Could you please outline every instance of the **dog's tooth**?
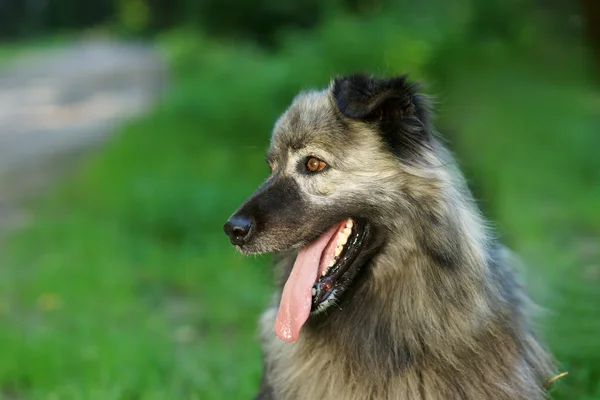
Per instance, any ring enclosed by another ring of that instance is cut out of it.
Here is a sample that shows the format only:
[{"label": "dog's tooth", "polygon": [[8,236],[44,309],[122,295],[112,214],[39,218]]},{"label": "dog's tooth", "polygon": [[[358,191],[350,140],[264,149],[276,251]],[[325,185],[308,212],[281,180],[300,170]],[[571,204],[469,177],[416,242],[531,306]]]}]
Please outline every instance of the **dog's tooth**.
[{"label": "dog's tooth", "polygon": [[322,271],[321,275],[324,277],[327,275],[327,269],[326,269]]},{"label": "dog's tooth", "polygon": [[313,287],[311,291],[311,293],[313,297],[316,296],[317,290],[316,292],[316,288]]},{"label": "dog's tooth", "polygon": [[349,236],[344,230],[338,233],[337,241],[338,245],[343,245],[346,243]]},{"label": "dog's tooth", "polygon": [[346,228],[348,228],[352,229],[352,228],[354,224],[352,219],[348,219],[346,223]]},{"label": "dog's tooth", "polygon": [[329,268],[333,267],[335,264],[335,259],[331,259],[329,262],[328,267]]},{"label": "dog's tooth", "polygon": [[341,253],[343,249],[343,247],[342,246],[338,246],[335,251],[335,256],[338,257]]},{"label": "dog's tooth", "polygon": [[351,228],[347,228],[347,226],[343,231],[344,234],[347,238],[351,233],[352,232]]}]

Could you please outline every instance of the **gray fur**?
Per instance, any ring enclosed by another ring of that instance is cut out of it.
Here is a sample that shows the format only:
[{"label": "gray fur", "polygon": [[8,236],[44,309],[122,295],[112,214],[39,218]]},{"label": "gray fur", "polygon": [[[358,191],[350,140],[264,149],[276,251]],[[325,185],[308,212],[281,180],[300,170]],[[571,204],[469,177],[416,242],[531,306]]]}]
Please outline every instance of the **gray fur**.
[{"label": "gray fur", "polygon": [[[411,150],[411,159],[403,159],[391,149],[379,130],[378,119],[347,117],[340,108],[340,96],[333,83],[327,90],[300,94],[275,125],[268,157],[273,172],[264,190],[270,190],[273,181],[293,180],[285,195],[297,202],[293,213],[285,214],[281,203],[269,218],[260,219],[251,242],[239,249],[245,253],[278,252],[277,271],[281,274],[272,304],[263,315],[260,322],[264,361],[264,373],[258,398],[283,400],[300,399],[331,399],[526,400],[544,399],[543,383],[552,375],[552,360],[531,329],[530,303],[512,271],[511,254],[490,234],[451,156],[434,136],[428,121],[417,120],[428,114],[421,95],[417,104],[408,103],[400,115],[398,135],[403,135],[401,122],[409,112],[426,131],[421,144]],[[275,335],[273,329],[282,288],[294,262],[298,249],[340,219],[356,215],[368,218],[379,238],[363,261],[360,275],[342,296],[337,307],[331,307],[322,315],[312,316],[303,327],[298,342],[282,342]],[[331,166],[326,173],[311,176],[300,174],[298,167],[306,156],[318,156]],[[402,87],[403,81],[388,90],[405,90],[412,96],[413,86]],[[368,96],[376,95],[378,81],[370,81]],[[265,191],[258,191],[241,209],[263,196]],[[413,132],[412,143],[421,139]],[[272,213],[263,206],[261,213]]]}]

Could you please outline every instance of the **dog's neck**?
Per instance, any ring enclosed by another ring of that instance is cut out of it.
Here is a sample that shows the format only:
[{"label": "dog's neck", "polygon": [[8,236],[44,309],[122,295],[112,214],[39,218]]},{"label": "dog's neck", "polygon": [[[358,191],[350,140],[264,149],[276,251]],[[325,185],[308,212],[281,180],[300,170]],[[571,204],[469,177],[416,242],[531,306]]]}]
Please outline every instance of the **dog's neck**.
[{"label": "dog's neck", "polygon": [[[409,233],[406,226],[392,227],[400,231],[391,233],[387,237],[402,238],[400,243],[388,243],[365,265],[355,287],[347,293],[337,309],[309,321],[301,334],[320,341],[327,341],[340,350],[341,354],[354,353],[356,358],[360,359],[366,373],[386,374],[404,368],[407,364],[419,362],[425,352],[430,354],[449,355],[448,347],[468,347],[478,329],[478,325],[485,324],[495,310],[491,309],[489,296],[493,290],[493,282],[489,282],[488,272],[490,255],[481,251],[480,243],[471,243],[475,229],[459,225],[461,216],[440,215],[434,220],[421,220],[421,224],[432,224],[436,226],[420,226]],[[344,325],[361,326],[360,334],[356,334],[357,330]],[[380,360],[388,358],[388,365],[382,365]]]}]

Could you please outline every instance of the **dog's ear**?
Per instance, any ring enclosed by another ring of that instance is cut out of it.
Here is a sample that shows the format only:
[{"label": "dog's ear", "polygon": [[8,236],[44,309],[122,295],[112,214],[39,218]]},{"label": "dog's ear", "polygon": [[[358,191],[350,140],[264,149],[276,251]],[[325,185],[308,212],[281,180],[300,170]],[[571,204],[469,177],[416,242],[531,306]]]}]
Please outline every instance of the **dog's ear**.
[{"label": "dog's ear", "polygon": [[405,76],[390,78],[373,78],[358,74],[337,78],[333,82],[331,90],[339,110],[346,118],[378,123],[384,139],[398,156],[406,157],[415,154],[418,150],[418,146],[429,145],[431,137],[429,125],[429,110],[425,97],[420,94],[418,84],[408,83]]}]

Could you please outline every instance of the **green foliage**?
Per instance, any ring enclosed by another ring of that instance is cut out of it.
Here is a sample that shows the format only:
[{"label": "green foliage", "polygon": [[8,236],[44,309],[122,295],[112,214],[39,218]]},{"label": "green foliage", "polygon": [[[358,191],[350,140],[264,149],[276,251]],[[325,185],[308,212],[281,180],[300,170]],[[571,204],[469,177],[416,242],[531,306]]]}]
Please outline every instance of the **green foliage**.
[{"label": "green foliage", "polygon": [[147,3],[143,0],[118,0],[116,4],[117,6],[116,14],[117,24],[120,28],[127,32],[136,33],[143,33],[149,28],[150,22],[150,15],[151,11]]},{"label": "green foliage", "polygon": [[224,221],[267,175],[264,154],[272,124],[299,90],[326,85],[333,75],[360,70],[382,74],[409,73],[433,83],[432,91],[442,94],[439,127],[448,135],[487,213],[492,216],[504,238],[523,255],[530,266],[525,275],[536,299],[554,312],[544,319],[545,335],[569,375],[556,384],[556,399],[600,399],[600,330],[598,280],[600,213],[599,140],[589,113],[597,100],[574,70],[555,70],[539,53],[539,39],[491,32],[487,40],[473,41],[474,8],[465,0],[459,8],[432,2],[384,8],[354,1],[356,9],[368,8],[368,18],[339,12],[309,32],[288,31],[279,37],[277,51],[269,52],[250,44],[227,45],[183,29],[158,38],[172,65],[173,86],[151,114],[123,127],[119,134],[71,179],[39,203],[33,224],[8,239],[0,267],[0,398],[47,399],[218,399],[251,398],[260,376],[260,351],[255,336],[257,318],[269,299],[271,276],[266,257],[246,259],[236,254],[221,231]]},{"label": "green foliage", "polygon": [[451,2],[440,0],[422,0],[418,2],[406,0],[283,0],[277,1],[255,0],[89,0],[84,2],[76,0],[33,1],[3,0],[0,15],[0,38],[25,37],[60,32],[67,30],[93,28],[107,24],[118,32],[128,34],[150,34],[182,26],[195,26],[215,36],[253,41],[273,46],[282,32],[292,29],[307,29],[315,27],[332,16],[344,12],[367,18],[382,12],[395,16],[397,24],[420,23],[427,26],[426,30],[439,31],[439,26],[430,24],[432,15],[443,26],[447,21],[436,17],[443,16],[453,22],[458,15],[465,23],[471,14],[476,14],[478,18],[471,18],[468,27],[482,39],[499,36],[512,39],[527,37],[534,26],[531,22],[545,19],[562,35],[573,35],[574,27],[566,28],[558,24],[559,20],[564,25],[565,15],[577,16],[577,3],[564,0],[551,2],[542,8],[533,0],[486,1],[482,0],[456,0]]}]

